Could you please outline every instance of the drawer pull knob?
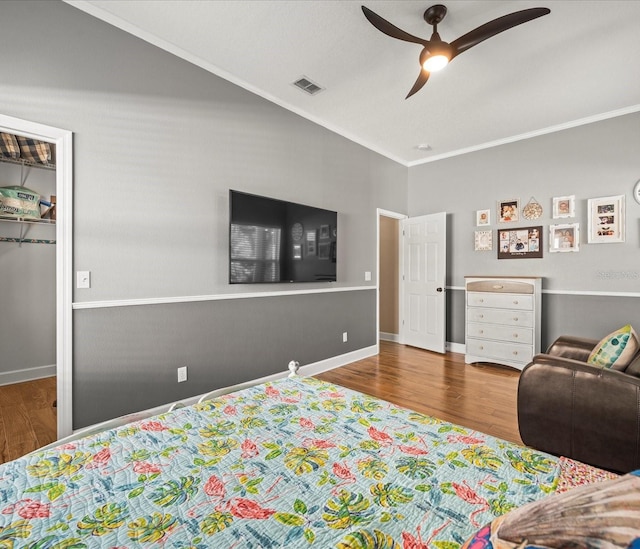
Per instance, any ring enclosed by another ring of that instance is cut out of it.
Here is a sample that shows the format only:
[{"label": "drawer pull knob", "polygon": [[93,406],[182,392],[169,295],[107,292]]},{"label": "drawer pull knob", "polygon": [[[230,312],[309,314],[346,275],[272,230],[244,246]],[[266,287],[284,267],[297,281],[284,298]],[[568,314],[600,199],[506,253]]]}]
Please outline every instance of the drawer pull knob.
[{"label": "drawer pull knob", "polygon": [[513,320],[517,322],[519,319],[518,317],[514,317]]},{"label": "drawer pull knob", "polygon": [[505,286],[502,285],[496,284],[492,286],[494,289],[501,289]]},{"label": "drawer pull knob", "polygon": [[485,332],[483,330],[479,330],[479,333],[482,334]]},{"label": "drawer pull knob", "polygon": [[517,351],[513,351],[513,355],[517,355],[519,353]]},{"label": "drawer pull knob", "polygon": [[482,346],[479,347],[480,350],[484,350],[484,347]]},{"label": "drawer pull knob", "polygon": [[483,317],[484,319],[484,315],[480,314],[479,316],[478,314],[478,318],[482,319]]},{"label": "drawer pull knob", "polygon": [[483,299],[479,299],[479,302],[482,303],[485,301]]},{"label": "drawer pull knob", "polygon": [[514,300],[513,303],[517,305],[519,303],[518,300]]},{"label": "drawer pull knob", "polygon": [[516,333],[514,333],[513,336],[514,338],[518,338],[518,334]]}]

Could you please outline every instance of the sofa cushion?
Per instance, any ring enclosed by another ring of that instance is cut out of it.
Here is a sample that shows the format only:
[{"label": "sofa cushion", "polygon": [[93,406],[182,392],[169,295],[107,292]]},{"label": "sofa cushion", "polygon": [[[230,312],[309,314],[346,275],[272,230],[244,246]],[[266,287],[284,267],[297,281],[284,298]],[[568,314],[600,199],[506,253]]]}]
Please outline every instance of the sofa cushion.
[{"label": "sofa cushion", "polygon": [[624,370],[631,362],[640,348],[637,335],[631,326],[628,324],[606,336],[596,346],[591,353],[587,361],[591,365],[619,370]]},{"label": "sofa cushion", "polygon": [[495,519],[466,541],[461,549],[492,549],[508,547],[605,547],[636,548],[640,542],[640,470],[614,479],[578,487],[559,494],[555,494],[523,506]]},{"label": "sofa cushion", "polygon": [[624,373],[633,376],[640,378],[640,352],[633,361],[629,365],[624,371]]}]

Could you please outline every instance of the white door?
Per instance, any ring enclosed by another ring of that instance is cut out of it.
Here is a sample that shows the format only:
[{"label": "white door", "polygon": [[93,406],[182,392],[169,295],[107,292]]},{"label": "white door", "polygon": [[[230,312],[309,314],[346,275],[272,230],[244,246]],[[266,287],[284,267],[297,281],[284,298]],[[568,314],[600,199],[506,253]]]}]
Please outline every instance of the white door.
[{"label": "white door", "polygon": [[402,343],[441,353],[445,353],[446,311],[445,289],[446,269],[446,212],[405,219],[401,222],[402,236],[401,324],[400,333]]}]

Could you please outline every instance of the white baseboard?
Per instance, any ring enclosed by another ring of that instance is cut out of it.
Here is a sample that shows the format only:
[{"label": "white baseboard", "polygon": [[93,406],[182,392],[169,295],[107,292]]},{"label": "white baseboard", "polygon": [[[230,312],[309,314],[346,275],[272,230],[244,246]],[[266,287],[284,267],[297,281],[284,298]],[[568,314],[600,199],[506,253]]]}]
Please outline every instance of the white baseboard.
[{"label": "white baseboard", "polygon": [[364,348],[328,359],[314,363],[305,366],[301,366],[298,373],[303,376],[310,376],[342,366],[378,354],[379,350],[377,344],[369,347]]},{"label": "white baseboard", "polygon": [[384,332],[379,332],[379,339],[381,340],[395,342],[399,342],[399,334],[390,333]]},{"label": "white baseboard", "polygon": [[10,372],[0,372],[0,386],[18,383],[56,376],[56,364],[26,369],[9,371]]},{"label": "white baseboard", "polygon": [[446,350],[451,352],[465,354],[466,352],[466,345],[461,343],[447,342],[446,345]]}]

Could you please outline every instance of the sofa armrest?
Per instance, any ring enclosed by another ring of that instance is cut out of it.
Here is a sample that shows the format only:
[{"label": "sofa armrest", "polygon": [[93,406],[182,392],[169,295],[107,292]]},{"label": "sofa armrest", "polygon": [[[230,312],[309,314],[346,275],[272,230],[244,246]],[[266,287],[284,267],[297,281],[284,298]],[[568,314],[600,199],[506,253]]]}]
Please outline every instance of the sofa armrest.
[{"label": "sofa armrest", "polygon": [[640,468],[640,379],[618,371],[594,367],[579,361],[541,354],[536,355],[531,363],[525,367],[521,374],[518,389],[518,420],[520,435],[526,445],[552,454],[564,456],[616,472],[627,472]]},{"label": "sofa armrest", "polygon": [[546,354],[580,361],[587,362],[589,356],[592,351],[599,342],[598,340],[591,339],[572,336],[560,336],[550,346]]}]

